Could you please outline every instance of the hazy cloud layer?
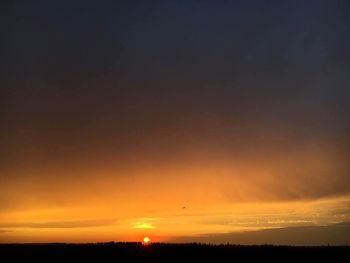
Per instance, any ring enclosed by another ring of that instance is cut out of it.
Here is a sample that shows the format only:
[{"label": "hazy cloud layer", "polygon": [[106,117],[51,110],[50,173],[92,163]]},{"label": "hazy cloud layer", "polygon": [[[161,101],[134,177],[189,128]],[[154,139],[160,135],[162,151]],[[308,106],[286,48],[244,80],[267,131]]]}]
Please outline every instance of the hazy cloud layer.
[{"label": "hazy cloud layer", "polygon": [[[164,211],[175,210],[184,205],[191,207],[211,207],[248,202],[284,202],[350,195],[350,103],[350,69],[350,2],[321,0],[301,1],[149,1],[143,3],[128,1],[73,1],[19,1],[0,2],[0,146],[0,215],[13,212],[32,211],[49,208],[73,211],[72,207],[103,207],[105,214],[101,216],[108,218],[110,213],[132,218],[158,216]],[[28,224],[32,227],[71,227],[105,224],[100,222],[63,222]]]}]

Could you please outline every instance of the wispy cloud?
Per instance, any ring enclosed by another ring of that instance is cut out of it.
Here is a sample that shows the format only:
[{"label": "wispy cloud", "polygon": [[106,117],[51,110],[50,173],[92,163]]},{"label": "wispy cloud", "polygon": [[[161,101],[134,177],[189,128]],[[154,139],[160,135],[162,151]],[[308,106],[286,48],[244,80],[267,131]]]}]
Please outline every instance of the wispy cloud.
[{"label": "wispy cloud", "polygon": [[334,245],[350,245],[350,222],[344,222],[342,223],[324,226],[308,226],[290,227],[260,230],[256,231],[250,231],[226,233],[216,233],[200,235],[196,236],[178,237],[172,239],[171,242],[191,242],[214,243],[226,243],[247,245],[256,244],[292,245],[325,245],[329,244]]},{"label": "wispy cloud", "polygon": [[38,222],[31,222],[9,223],[4,223],[0,224],[1,229],[2,228],[75,228],[92,227],[96,227],[114,225],[116,224],[116,220],[112,219],[103,219],[99,220],[84,220],[64,221],[60,221]]},{"label": "wispy cloud", "polygon": [[7,233],[12,232],[14,231],[8,230],[4,230],[0,229],[0,234],[4,234]]}]

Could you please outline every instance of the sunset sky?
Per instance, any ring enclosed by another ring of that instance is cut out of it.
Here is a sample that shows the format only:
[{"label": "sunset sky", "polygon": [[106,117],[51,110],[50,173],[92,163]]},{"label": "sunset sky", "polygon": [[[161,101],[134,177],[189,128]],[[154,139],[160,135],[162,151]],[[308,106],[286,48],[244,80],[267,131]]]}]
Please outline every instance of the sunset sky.
[{"label": "sunset sky", "polygon": [[[350,243],[350,202],[350,2],[345,0],[278,1],[274,0],[222,1],[191,0],[175,1],[89,1],[5,0],[0,5],[0,242],[61,242],[140,241],[147,235],[154,242],[195,241],[197,237],[206,235],[206,242],[221,242],[220,236],[254,232],[265,233],[266,229],[314,227],[315,231],[329,227],[328,239],[318,241],[322,243]],[[340,240],[333,230],[334,225],[346,226],[348,237]],[[294,244],[295,240],[286,235],[282,242]],[[251,236],[247,243],[266,242]]]}]

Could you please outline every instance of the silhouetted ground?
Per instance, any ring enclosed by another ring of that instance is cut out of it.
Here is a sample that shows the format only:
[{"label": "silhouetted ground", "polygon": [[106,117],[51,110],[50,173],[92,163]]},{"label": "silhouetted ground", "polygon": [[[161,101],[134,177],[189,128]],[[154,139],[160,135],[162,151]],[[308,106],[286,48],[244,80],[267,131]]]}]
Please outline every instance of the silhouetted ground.
[{"label": "silhouetted ground", "polygon": [[228,262],[245,262],[249,261],[262,262],[266,260],[270,262],[322,262],[325,260],[331,262],[350,262],[350,246],[338,247],[328,246],[318,247],[268,246],[270,245],[256,246],[222,245],[188,244],[173,244],[155,243],[144,247],[141,243],[111,243],[83,244],[4,244],[0,245],[0,261],[5,262],[109,262],[129,262],[134,259],[151,262],[158,261],[185,261],[192,260],[196,262],[218,260]]}]

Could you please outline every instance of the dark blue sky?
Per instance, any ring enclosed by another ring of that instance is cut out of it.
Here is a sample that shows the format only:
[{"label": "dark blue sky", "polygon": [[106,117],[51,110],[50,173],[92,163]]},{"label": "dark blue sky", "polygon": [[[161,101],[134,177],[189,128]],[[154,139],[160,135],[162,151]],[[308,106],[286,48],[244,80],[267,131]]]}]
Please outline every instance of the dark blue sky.
[{"label": "dark blue sky", "polygon": [[279,155],[289,151],[302,151],[310,145],[335,159],[330,173],[337,178],[329,184],[325,180],[301,195],[316,196],[349,192],[349,150],[350,24],[350,4],[346,1],[142,1],[8,1],[0,3],[0,74],[1,98],[0,165],[5,178],[7,173],[18,166],[71,165],[81,162],[97,162],[114,157],[116,162],[136,162],[140,159],[158,162],[191,158],[185,154],[198,151],[207,156],[219,152],[227,157]]}]

